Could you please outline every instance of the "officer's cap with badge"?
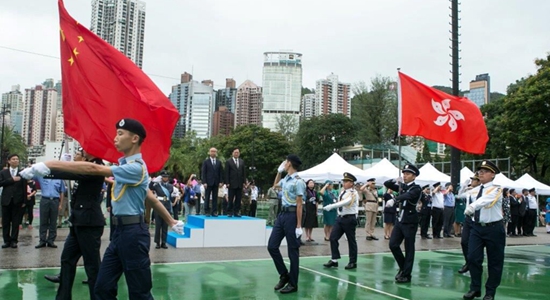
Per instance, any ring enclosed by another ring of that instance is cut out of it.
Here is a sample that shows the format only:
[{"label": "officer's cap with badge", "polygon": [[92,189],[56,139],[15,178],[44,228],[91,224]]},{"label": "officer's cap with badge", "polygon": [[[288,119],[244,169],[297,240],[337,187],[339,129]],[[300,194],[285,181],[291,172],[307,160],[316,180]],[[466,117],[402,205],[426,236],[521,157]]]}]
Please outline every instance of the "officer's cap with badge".
[{"label": "officer's cap with badge", "polygon": [[472,180],[478,180],[479,181],[480,180],[478,175],[477,172],[471,177],[469,178]]},{"label": "officer's cap with badge", "polygon": [[134,119],[126,118],[125,119],[121,119],[116,125],[117,130],[118,129],[122,129],[127,130],[139,136],[143,139],[147,138],[146,137],[146,131],[142,123]]},{"label": "officer's cap with badge", "polygon": [[419,169],[415,166],[411,164],[406,164],[408,165],[405,165],[402,171],[402,173],[408,172],[416,176],[419,176],[420,174],[420,173]]},{"label": "officer's cap with badge", "polygon": [[487,160],[484,160],[480,165],[477,169],[478,171],[482,169],[487,170],[495,174],[499,174],[500,173],[500,169],[492,162]]},{"label": "officer's cap with badge", "polygon": [[433,187],[434,189],[441,185],[441,183],[439,182],[437,182],[433,184]]},{"label": "officer's cap with badge", "polygon": [[532,189],[529,189],[530,194],[531,192],[535,192],[537,190],[534,188],[530,188]]},{"label": "officer's cap with badge", "polygon": [[163,177],[169,177],[169,173],[165,170],[163,170],[160,172],[160,176]]},{"label": "officer's cap with badge", "polygon": [[343,174],[343,178],[342,181],[349,181],[353,182],[357,181],[357,178],[353,175],[350,173],[346,172]]},{"label": "officer's cap with badge", "polygon": [[423,186],[422,189],[423,190],[431,188],[430,187],[429,183],[428,185]]},{"label": "officer's cap with badge", "polygon": [[366,181],[368,182],[374,182],[377,180],[375,178],[371,178]]}]

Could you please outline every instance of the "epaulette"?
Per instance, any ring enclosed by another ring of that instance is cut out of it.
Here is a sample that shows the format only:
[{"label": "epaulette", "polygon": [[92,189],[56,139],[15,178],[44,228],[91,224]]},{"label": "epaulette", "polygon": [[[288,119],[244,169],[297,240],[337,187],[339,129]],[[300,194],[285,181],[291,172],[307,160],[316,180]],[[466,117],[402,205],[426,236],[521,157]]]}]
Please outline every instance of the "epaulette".
[{"label": "epaulette", "polygon": [[295,179],[301,179],[298,174],[297,176],[296,174]]},{"label": "epaulette", "polygon": [[126,162],[129,164],[130,163],[136,162],[141,164],[145,164],[144,163],[141,159],[136,159],[134,160]]}]

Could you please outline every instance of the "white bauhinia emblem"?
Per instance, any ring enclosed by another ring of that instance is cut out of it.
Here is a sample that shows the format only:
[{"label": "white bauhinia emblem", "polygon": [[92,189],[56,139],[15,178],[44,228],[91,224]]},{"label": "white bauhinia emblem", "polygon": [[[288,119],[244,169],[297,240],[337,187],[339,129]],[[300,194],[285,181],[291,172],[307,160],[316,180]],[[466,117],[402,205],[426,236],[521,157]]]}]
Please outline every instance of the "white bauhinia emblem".
[{"label": "white bauhinia emblem", "polygon": [[441,103],[437,102],[432,99],[432,106],[435,112],[437,112],[440,116],[433,122],[438,126],[444,126],[447,122],[450,128],[450,132],[454,132],[458,127],[457,120],[465,120],[464,115],[459,111],[450,109],[451,107],[450,102],[452,101],[449,99],[445,99],[441,101]]}]

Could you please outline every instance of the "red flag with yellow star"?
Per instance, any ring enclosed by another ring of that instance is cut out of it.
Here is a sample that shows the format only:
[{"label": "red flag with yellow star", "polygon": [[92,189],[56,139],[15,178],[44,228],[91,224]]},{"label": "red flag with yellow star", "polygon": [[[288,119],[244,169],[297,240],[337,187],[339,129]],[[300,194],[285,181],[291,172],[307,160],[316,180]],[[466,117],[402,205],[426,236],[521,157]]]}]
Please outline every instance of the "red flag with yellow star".
[{"label": "red flag with yellow star", "polygon": [[60,39],[64,125],[65,133],[76,139],[88,153],[109,161],[116,162],[121,155],[116,149],[113,142],[116,132],[115,124],[123,118],[131,118],[139,120],[145,126],[147,137],[142,146],[142,154],[150,172],[159,171],[169,157],[172,133],[180,115],[171,102],[149,78],[144,72],[122,53],[72,18],[65,9],[63,1],[58,0],[60,20]]}]

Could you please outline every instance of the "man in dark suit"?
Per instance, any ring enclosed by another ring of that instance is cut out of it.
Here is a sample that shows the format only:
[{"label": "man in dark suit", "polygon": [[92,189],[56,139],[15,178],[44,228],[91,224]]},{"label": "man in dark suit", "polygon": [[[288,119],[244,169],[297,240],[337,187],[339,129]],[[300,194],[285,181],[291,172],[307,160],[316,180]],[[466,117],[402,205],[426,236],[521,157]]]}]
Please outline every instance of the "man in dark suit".
[{"label": "man in dark suit", "polygon": [[27,180],[19,176],[19,156],[16,154],[11,154],[8,158],[8,167],[0,172],[0,186],[3,187],[1,198],[3,235],[4,243],[1,248],[17,248],[19,230],[19,226],[21,221],[21,215],[23,212],[23,207],[27,194]]},{"label": "man in dark suit", "polygon": [[242,193],[243,185],[246,179],[245,172],[245,164],[243,160],[239,158],[240,152],[238,148],[235,148],[232,153],[232,157],[226,161],[225,174],[225,181],[228,186],[228,216],[231,217],[235,214],[235,217],[241,217],[240,213]]},{"label": "man in dark suit", "polygon": [[217,154],[217,148],[210,148],[209,153],[209,158],[205,159],[202,165],[201,174],[202,181],[206,184],[205,195],[205,214],[210,217],[210,196],[212,199],[212,217],[218,217],[217,208],[217,204],[218,190],[220,182],[222,182],[223,171],[221,162],[216,158]]}]

